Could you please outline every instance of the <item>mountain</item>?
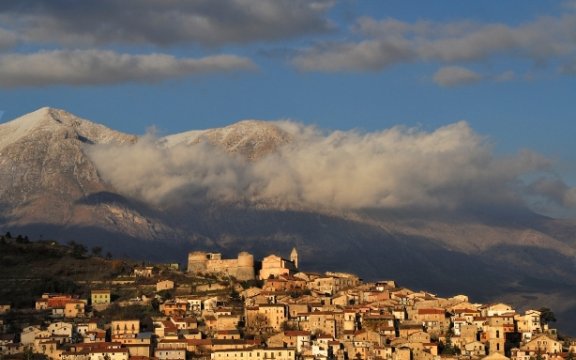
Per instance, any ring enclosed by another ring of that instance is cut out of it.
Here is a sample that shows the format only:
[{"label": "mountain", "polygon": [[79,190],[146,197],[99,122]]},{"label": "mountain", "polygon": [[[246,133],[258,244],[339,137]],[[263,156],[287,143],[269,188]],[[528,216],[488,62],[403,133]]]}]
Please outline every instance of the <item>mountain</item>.
[{"label": "mountain", "polygon": [[277,150],[279,147],[288,143],[292,140],[291,135],[277,126],[264,121],[250,120],[244,120],[223,128],[213,129],[202,131],[191,131],[164,137],[161,141],[165,146],[170,147],[183,144],[188,145],[193,145],[205,142],[220,147],[230,154],[237,154],[250,160],[257,160]]},{"label": "mountain", "polygon": [[45,236],[50,236],[53,231],[49,229],[55,226],[63,230],[77,228],[93,227],[107,231],[112,231],[136,237],[151,239],[157,237],[156,233],[163,230],[161,224],[140,214],[136,206],[130,206],[126,199],[114,193],[113,189],[102,180],[95,165],[86,155],[86,148],[94,145],[127,144],[136,142],[137,136],[124,134],[77,117],[64,111],[50,108],[43,108],[4,124],[0,125],[0,208],[7,227],[22,226],[36,227],[41,235],[46,228]]},{"label": "mountain", "polygon": [[[124,255],[140,259],[184,261],[188,250],[208,250],[222,252],[224,256],[234,256],[243,249],[261,257],[273,252],[286,257],[293,246],[299,249],[302,268],[315,271],[329,270],[350,271],[370,280],[391,278],[408,287],[424,289],[444,295],[467,293],[476,301],[506,300],[518,307],[545,306],[552,308],[563,321],[559,328],[576,334],[576,278],[574,257],[576,250],[576,222],[541,216],[521,206],[496,207],[476,206],[447,208],[442,210],[363,208],[359,210],[347,210],[331,207],[244,200],[236,201],[226,198],[216,201],[208,197],[187,197],[189,193],[205,194],[206,187],[183,188],[178,181],[197,174],[184,172],[182,168],[191,164],[204,172],[206,163],[214,160],[216,172],[202,179],[209,183],[227,181],[234,186],[237,179],[226,172],[222,159],[212,153],[205,157],[194,157],[185,163],[181,156],[169,159],[173,193],[182,200],[172,203],[147,201],[138,196],[140,180],[145,176],[137,172],[139,164],[133,164],[135,170],[126,181],[134,181],[134,192],[122,190],[107,177],[102,161],[95,161],[94,149],[107,149],[109,164],[131,145],[143,143],[143,139],[115,131],[60,110],[44,108],[0,126],[0,231],[26,234],[33,238],[74,240],[90,246],[99,245],[116,256]],[[157,139],[154,146],[160,149],[177,149],[179,155],[191,153],[205,146],[218,148],[229,155],[239,168],[269,160],[288,146],[296,146],[296,136],[280,124],[250,120],[237,123],[224,128],[188,132]],[[157,160],[168,154],[160,152],[140,156],[159,169],[166,165]],[[153,191],[166,185],[159,181]],[[113,162],[110,171],[118,170]]]}]

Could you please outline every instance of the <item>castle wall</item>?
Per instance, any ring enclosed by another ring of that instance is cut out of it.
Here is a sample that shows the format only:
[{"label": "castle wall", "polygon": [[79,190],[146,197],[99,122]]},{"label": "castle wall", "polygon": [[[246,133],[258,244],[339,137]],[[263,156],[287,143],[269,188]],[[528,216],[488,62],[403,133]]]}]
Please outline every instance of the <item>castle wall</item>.
[{"label": "castle wall", "polygon": [[254,263],[252,255],[244,252],[239,254],[238,259],[223,259],[219,256],[213,256],[221,254],[212,254],[200,252],[193,252],[189,254],[188,261],[188,272],[199,273],[207,273],[224,274],[235,277],[239,280],[250,280],[255,278]]}]

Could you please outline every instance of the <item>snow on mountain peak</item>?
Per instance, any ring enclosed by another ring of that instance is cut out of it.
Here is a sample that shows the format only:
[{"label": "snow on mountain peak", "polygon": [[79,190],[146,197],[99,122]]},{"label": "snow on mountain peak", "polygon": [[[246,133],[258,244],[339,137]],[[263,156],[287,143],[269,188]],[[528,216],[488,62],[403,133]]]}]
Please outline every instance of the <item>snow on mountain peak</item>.
[{"label": "snow on mountain peak", "polygon": [[63,110],[48,107],[44,107],[35,111],[0,125],[0,149],[17,142],[25,137],[33,135],[39,132],[62,132],[66,137],[70,134],[81,141],[90,143],[133,142],[137,139],[135,136],[124,134],[110,129],[102,125],[96,124],[76,116]]},{"label": "snow on mountain peak", "polygon": [[243,156],[251,160],[256,160],[261,158],[272,152],[282,145],[288,143],[292,140],[292,136],[273,122],[257,120],[243,120],[225,127],[203,130],[190,131],[182,133],[167,136],[161,139],[161,143],[166,147],[170,147],[183,144],[186,145],[192,145],[204,142],[220,147],[230,153],[235,153]]}]

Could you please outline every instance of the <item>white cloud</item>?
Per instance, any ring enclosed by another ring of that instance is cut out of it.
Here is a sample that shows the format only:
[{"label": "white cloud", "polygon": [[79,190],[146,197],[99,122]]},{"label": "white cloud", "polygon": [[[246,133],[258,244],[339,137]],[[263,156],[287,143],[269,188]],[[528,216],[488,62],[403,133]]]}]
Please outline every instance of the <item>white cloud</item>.
[{"label": "white cloud", "polygon": [[175,201],[215,200],[265,202],[287,206],[297,205],[347,208],[380,207],[390,208],[416,206],[421,207],[456,207],[462,205],[516,203],[519,199],[519,180],[522,175],[545,170],[549,164],[547,160],[533,153],[525,152],[507,158],[494,156],[486,139],[473,132],[464,121],[443,127],[431,132],[397,127],[381,132],[361,133],[353,131],[325,133],[317,129],[289,122],[277,123],[294,141],[279,148],[276,152],[257,161],[250,162],[228,154],[205,143],[191,146],[179,145],[169,148],[158,146],[156,142],[147,138],[131,146],[107,147],[93,147],[90,153],[101,175],[122,193],[153,203],[167,206]]},{"label": "white cloud", "polygon": [[[294,65],[303,70],[326,71],[354,70],[359,71],[372,71],[397,62],[432,61],[449,64],[486,61],[497,56],[515,57],[539,63],[549,59],[573,58],[576,54],[576,14],[566,14],[558,17],[541,17],[529,22],[514,26],[503,24],[484,24],[467,21],[448,23],[437,23],[422,21],[412,23],[404,22],[394,19],[377,20],[369,18],[360,18],[355,30],[362,40],[325,43],[302,51],[294,60]],[[366,51],[358,50],[366,47],[370,43],[370,61],[366,61]]]},{"label": "white cloud", "polygon": [[451,87],[461,85],[474,83],[479,81],[483,78],[479,74],[463,67],[457,66],[448,66],[440,69],[435,73],[433,78],[436,83],[442,86]]},{"label": "white cloud", "polygon": [[95,50],[59,50],[55,51],[45,51],[29,54],[12,54],[0,55],[0,87],[42,86],[63,84],[82,85],[94,85],[113,84],[125,82],[155,82],[167,79],[190,75],[217,72],[245,70],[253,69],[255,65],[248,59],[231,55],[222,55],[199,58],[177,58],[173,56],[164,54],[152,54],[142,55],[122,54],[111,51]]},{"label": "white cloud", "polygon": [[365,41],[354,44],[342,44],[328,45],[321,48],[309,49],[303,52],[293,60],[294,64],[299,68],[304,70],[335,71],[354,71],[359,69],[371,71],[377,71],[392,65],[408,60],[413,56],[409,46],[405,41],[392,39],[388,41]]},{"label": "white cloud", "polygon": [[4,24],[9,24],[31,42],[45,42],[79,46],[116,43],[167,45],[182,43],[196,43],[211,46],[233,43],[240,43],[281,39],[330,30],[331,24],[325,19],[325,13],[333,4],[334,0],[178,0],[86,0],[78,2],[63,0],[30,0],[19,2],[0,2],[0,18]]}]

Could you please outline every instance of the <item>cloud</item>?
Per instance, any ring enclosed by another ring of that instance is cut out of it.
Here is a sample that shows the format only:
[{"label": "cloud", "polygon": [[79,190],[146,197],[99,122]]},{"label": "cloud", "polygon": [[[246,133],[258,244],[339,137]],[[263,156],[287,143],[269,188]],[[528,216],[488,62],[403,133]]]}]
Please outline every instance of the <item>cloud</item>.
[{"label": "cloud", "polygon": [[530,194],[539,196],[558,205],[569,208],[576,208],[576,187],[570,187],[559,178],[551,177],[541,177],[528,186],[528,191]]},{"label": "cloud", "polygon": [[522,187],[520,178],[526,174],[544,171],[551,165],[547,160],[536,154],[526,151],[510,157],[497,157],[493,155],[488,140],[475,133],[464,121],[429,131],[396,127],[381,132],[365,133],[353,131],[324,132],[318,129],[291,122],[277,122],[278,126],[294,140],[278,148],[275,152],[256,161],[249,161],[224,152],[219,148],[204,142],[194,145],[161,146],[148,136],[132,146],[98,146],[90,148],[90,155],[97,166],[99,173],[120,192],[154,204],[165,206],[181,201],[245,201],[286,206],[319,206],[351,209],[369,207],[393,208],[414,206],[421,207],[449,208],[474,204],[511,204],[520,202]]},{"label": "cloud", "polygon": [[499,74],[494,77],[494,80],[498,82],[506,82],[511,81],[517,78],[516,74],[514,71],[508,70],[509,71],[505,71]]},{"label": "cloud", "polygon": [[435,73],[433,78],[436,83],[442,86],[451,87],[461,85],[474,83],[479,81],[483,78],[479,74],[463,67],[457,66],[448,66],[440,69]]},{"label": "cloud", "polygon": [[0,19],[23,35],[30,42],[54,43],[79,46],[87,44],[91,46],[111,43],[136,44],[150,44],[162,46],[184,43],[193,43],[211,46],[217,46],[225,44],[275,40],[300,36],[305,34],[328,31],[332,25],[325,19],[325,13],[334,4],[333,0],[176,0],[92,0],[78,1],[56,0],[27,0],[18,2],[10,1],[0,2]]},{"label": "cloud", "polygon": [[[320,44],[302,51],[293,60],[294,65],[302,70],[315,71],[372,71],[383,68],[390,64],[398,62],[431,61],[450,64],[486,61],[497,56],[506,56],[524,59],[540,63],[550,59],[573,57],[576,53],[576,40],[573,35],[576,31],[576,14],[565,14],[557,17],[541,17],[529,22],[514,26],[503,24],[485,24],[467,21],[447,23],[437,23],[426,21],[410,23],[392,19],[377,20],[370,18],[360,18],[355,29],[360,40]],[[379,49],[370,51],[370,61],[366,61],[366,51],[359,51],[370,43],[370,49]]]},{"label": "cloud", "polygon": [[306,50],[302,52],[294,58],[293,63],[300,69],[310,71],[314,70],[319,71],[355,71],[359,69],[369,71],[378,71],[395,64],[407,61],[413,57],[412,51],[409,45],[405,41],[392,39],[388,41],[364,41],[359,43],[329,44],[319,47]]},{"label": "cloud", "polygon": [[16,45],[18,41],[18,36],[13,32],[0,28],[0,51],[6,49],[10,48]]},{"label": "cloud", "polygon": [[167,79],[190,75],[217,72],[245,70],[253,69],[255,65],[248,59],[231,55],[210,56],[196,59],[192,58],[177,58],[171,55],[159,54],[137,55],[116,53],[112,51],[96,50],[57,50],[26,54],[12,54],[0,55],[0,87],[42,86],[66,84],[77,85],[95,85],[114,84],[126,82],[155,82]]},{"label": "cloud", "polygon": [[568,62],[564,64],[560,67],[560,72],[564,74],[571,75],[575,75],[576,73],[576,60],[572,60],[571,62]]}]

